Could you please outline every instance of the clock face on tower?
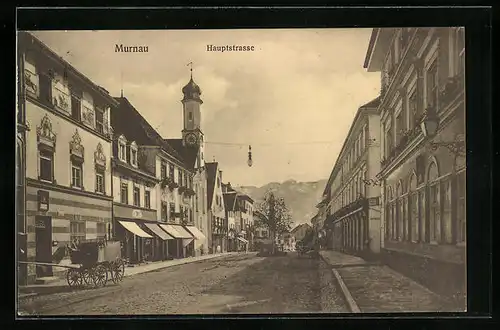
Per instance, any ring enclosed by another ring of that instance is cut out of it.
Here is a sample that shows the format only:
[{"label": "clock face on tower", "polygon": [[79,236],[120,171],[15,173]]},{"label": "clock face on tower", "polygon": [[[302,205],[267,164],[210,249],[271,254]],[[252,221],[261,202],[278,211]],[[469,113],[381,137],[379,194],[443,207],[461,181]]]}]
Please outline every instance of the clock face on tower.
[{"label": "clock face on tower", "polygon": [[193,146],[196,145],[197,141],[197,139],[196,135],[192,133],[188,133],[185,138],[186,140],[187,145]]}]

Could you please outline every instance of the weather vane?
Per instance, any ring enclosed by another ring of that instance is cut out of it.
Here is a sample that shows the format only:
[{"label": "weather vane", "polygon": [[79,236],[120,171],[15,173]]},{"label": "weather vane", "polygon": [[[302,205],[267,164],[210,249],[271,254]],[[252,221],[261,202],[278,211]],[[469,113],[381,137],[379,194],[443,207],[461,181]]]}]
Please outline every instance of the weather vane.
[{"label": "weather vane", "polygon": [[248,158],[248,159],[247,163],[250,168],[253,164],[252,157],[251,145],[249,145]]}]

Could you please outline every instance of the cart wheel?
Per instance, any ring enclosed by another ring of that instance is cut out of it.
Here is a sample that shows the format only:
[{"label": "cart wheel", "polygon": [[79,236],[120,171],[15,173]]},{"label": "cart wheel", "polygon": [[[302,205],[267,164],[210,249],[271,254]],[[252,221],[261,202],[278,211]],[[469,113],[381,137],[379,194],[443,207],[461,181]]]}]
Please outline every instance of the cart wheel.
[{"label": "cart wheel", "polygon": [[93,268],[91,272],[91,276],[93,281],[94,287],[102,287],[106,285],[108,279],[108,275],[106,267],[103,265],[98,265]]},{"label": "cart wheel", "polygon": [[122,281],[124,276],[125,269],[125,265],[123,261],[124,260],[119,259],[111,264],[111,268],[112,280],[115,284]]},{"label": "cart wheel", "polygon": [[90,269],[85,269],[81,271],[82,283],[82,285],[89,285],[93,284],[92,276],[90,271],[88,270]]},{"label": "cart wheel", "polygon": [[66,275],[67,282],[70,287],[76,287],[81,286],[82,282],[82,277],[79,269],[69,269],[67,272],[67,277]]}]

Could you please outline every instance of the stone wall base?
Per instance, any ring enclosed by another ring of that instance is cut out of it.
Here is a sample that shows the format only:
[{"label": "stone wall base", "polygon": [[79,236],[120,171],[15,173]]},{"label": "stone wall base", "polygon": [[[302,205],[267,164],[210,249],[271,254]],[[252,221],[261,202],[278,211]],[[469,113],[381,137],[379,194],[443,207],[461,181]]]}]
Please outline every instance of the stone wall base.
[{"label": "stone wall base", "polygon": [[381,253],[378,256],[381,262],[382,262],[394,270],[416,281],[437,293],[454,301],[462,309],[466,310],[466,264],[454,263],[413,254],[406,253],[402,251],[398,251],[386,249],[382,249]]}]

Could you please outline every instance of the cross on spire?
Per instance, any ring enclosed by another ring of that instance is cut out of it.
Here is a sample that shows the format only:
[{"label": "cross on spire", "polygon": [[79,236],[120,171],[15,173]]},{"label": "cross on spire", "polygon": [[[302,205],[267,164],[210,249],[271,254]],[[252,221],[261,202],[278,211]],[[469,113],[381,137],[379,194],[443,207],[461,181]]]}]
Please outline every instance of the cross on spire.
[{"label": "cross on spire", "polygon": [[190,70],[191,78],[192,79],[193,66],[193,62],[190,62],[186,65],[189,66],[190,66]]}]

